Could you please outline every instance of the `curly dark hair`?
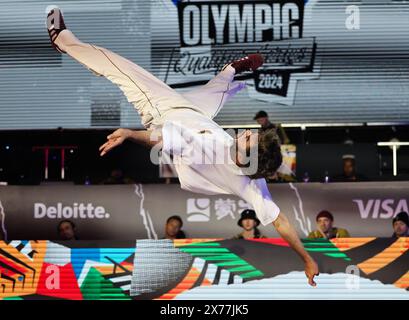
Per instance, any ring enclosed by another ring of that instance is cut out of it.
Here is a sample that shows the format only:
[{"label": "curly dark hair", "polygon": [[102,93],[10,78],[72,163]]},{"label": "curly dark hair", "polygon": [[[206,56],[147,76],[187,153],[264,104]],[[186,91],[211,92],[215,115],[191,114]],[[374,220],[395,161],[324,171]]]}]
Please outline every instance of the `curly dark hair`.
[{"label": "curly dark hair", "polygon": [[259,132],[258,143],[258,161],[257,172],[249,176],[251,179],[266,178],[271,177],[275,173],[282,163],[282,157],[280,140],[275,129],[270,129],[263,132]]}]

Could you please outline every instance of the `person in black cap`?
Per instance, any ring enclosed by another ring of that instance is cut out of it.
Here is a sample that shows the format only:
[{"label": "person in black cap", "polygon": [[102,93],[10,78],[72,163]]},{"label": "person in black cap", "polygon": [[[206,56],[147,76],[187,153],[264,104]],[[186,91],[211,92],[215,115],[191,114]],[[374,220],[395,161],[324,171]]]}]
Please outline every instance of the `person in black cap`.
[{"label": "person in black cap", "polygon": [[403,212],[398,213],[393,220],[393,227],[394,231],[393,236],[394,238],[405,237],[409,237],[409,217],[407,212],[401,211]]},{"label": "person in black cap", "polygon": [[268,115],[265,111],[261,110],[260,111],[256,113],[255,117],[253,119],[257,121],[257,123],[262,127],[259,129],[261,133],[266,131],[270,129],[274,129],[277,133],[279,137],[282,144],[288,144],[291,142],[290,141],[284,130],[280,124],[274,124],[270,122]]},{"label": "person in black cap", "polygon": [[238,222],[238,224],[242,229],[243,227],[243,231],[234,237],[233,239],[238,239],[259,238],[266,238],[265,236],[261,234],[260,230],[257,228],[260,223],[261,222],[257,219],[255,211],[250,209],[246,209],[241,213],[241,217]]}]

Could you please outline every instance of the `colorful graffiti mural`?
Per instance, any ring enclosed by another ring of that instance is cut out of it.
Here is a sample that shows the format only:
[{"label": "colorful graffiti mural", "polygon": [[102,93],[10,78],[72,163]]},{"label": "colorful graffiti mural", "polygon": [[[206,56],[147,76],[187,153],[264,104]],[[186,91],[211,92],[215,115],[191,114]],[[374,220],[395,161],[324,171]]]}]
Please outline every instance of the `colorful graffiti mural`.
[{"label": "colorful graffiti mural", "polygon": [[[185,240],[83,241],[64,242],[39,240],[0,242],[0,299],[68,299],[72,300],[157,299],[239,299],[312,298],[303,273],[303,264],[286,242],[281,239],[232,240],[222,239],[187,239]],[[331,240],[303,240],[304,246],[319,263],[321,274],[317,279],[318,287],[313,289],[315,294],[328,299],[352,295],[387,299],[398,298],[409,299],[409,238],[392,239],[382,238],[345,238]],[[360,286],[351,291],[351,280]],[[352,279],[349,272],[351,265],[354,274]],[[350,290],[344,294],[341,289]]]}]

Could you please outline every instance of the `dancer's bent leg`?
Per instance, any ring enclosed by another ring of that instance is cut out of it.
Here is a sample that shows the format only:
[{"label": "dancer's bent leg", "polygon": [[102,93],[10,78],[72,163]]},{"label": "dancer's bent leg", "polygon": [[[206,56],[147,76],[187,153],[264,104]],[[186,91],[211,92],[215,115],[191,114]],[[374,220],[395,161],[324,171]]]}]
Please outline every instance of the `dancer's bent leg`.
[{"label": "dancer's bent leg", "polygon": [[154,118],[160,118],[163,114],[174,106],[192,108],[192,103],[184,98],[177,92],[150,73],[131,61],[111,51],[101,47],[81,42],[70,30],[66,29],[61,32],[55,42],[59,47],[76,60],[98,75],[105,77],[118,86],[124,93],[130,103],[132,103],[139,113],[145,127],[149,127]]}]

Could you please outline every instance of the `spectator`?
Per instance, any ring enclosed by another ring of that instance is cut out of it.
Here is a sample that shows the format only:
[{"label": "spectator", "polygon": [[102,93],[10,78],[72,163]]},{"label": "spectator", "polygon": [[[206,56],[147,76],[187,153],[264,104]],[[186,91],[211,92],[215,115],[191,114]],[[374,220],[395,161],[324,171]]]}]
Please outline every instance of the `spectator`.
[{"label": "spectator", "polygon": [[284,144],[288,144],[291,142],[290,141],[285,131],[282,127],[281,124],[274,124],[269,121],[268,115],[265,111],[261,110],[262,111],[257,112],[254,118],[261,127],[259,132],[263,132],[269,129],[274,129],[277,133],[280,139],[280,143]]},{"label": "spectator", "polygon": [[183,222],[180,216],[176,215],[169,217],[166,222],[165,229],[165,238],[168,239],[185,239],[186,237],[185,233],[181,229],[183,226]]},{"label": "spectator", "polygon": [[316,218],[317,226],[317,230],[311,232],[308,236],[309,239],[315,239],[326,238],[324,239],[341,238],[350,237],[350,236],[347,230],[341,228],[333,227],[334,218],[332,214],[326,210],[322,210],[324,211],[319,212]]},{"label": "spectator", "polygon": [[133,180],[125,176],[124,175],[122,170],[120,169],[113,169],[109,177],[103,181],[103,184],[133,184],[134,182]]},{"label": "spectator", "polygon": [[353,155],[344,155],[342,159],[343,159],[343,173],[339,175],[335,176],[331,179],[335,182],[352,182],[363,181],[367,181],[367,178],[363,175],[357,173],[356,171],[356,167],[355,156]]},{"label": "spectator", "polygon": [[241,213],[241,217],[238,222],[238,225],[244,230],[233,238],[234,239],[239,239],[260,238],[267,238],[263,235],[262,235],[258,228],[257,228],[260,223],[261,222],[257,219],[256,214],[254,210],[246,209]]},{"label": "spectator", "polygon": [[403,211],[403,212],[398,213],[393,220],[393,227],[394,231],[393,236],[394,238],[405,237],[409,237],[409,218],[408,213]]},{"label": "spectator", "polygon": [[78,240],[78,238],[76,234],[76,225],[70,220],[62,220],[58,225],[57,230],[61,240]]}]

